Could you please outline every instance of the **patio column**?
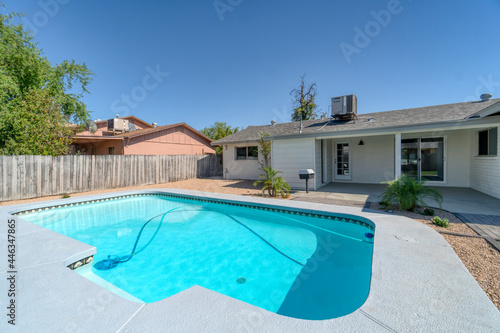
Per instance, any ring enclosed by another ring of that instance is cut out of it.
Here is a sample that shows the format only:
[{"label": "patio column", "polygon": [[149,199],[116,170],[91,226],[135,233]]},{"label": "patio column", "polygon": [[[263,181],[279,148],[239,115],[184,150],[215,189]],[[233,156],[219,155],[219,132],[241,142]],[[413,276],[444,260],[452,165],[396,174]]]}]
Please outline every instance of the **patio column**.
[{"label": "patio column", "polygon": [[401,132],[397,132],[396,134],[395,132],[395,177],[396,179],[400,177],[401,175]]}]

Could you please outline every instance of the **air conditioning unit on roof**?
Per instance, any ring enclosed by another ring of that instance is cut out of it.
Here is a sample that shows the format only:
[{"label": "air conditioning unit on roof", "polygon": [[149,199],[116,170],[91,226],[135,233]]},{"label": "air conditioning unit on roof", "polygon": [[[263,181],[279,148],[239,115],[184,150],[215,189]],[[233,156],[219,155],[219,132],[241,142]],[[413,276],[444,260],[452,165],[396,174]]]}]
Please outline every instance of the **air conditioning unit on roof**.
[{"label": "air conditioning unit on roof", "polygon": [[117,131],[128,131],[129,129],[129,120],[127,119],[114,118],[107,120],[107,124],[108,130]]},{"label": "air conditioning unit on roof", "polygon": [[344,95],[346,96],[334,97],[332,99],[332,117],[338,119],[353,119],[357,117],[357,99],[355,95]]}]

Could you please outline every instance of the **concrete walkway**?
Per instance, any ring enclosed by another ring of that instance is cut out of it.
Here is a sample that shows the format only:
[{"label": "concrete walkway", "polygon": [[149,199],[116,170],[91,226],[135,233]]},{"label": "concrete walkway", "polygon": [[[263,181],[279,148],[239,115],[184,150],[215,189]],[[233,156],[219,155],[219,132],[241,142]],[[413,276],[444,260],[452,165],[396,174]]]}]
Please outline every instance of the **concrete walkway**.
[{"label": "concrete walkway", "polygon": [[482,233],[489,235],[495,240],[500,241],[500,216],[479,214],[468,214],[458,213],[454,214],[463,221],[469,224],[473,224],[476,228],[480,229]]},{"label": "concrete walkway", "polygon": [[[493,197],[469,188],[441,187],[436,187],[443,195],[443,199],[442,208],[453,213],[482,236],[489,237],[490,243],[500,249],[496,240],[500,240],[500,199]],[[380,195],[385,190],[386,184],[365,184],[343,183],[331,183],[322,187],[316,191],[311,191],[307,193],[304,191],[293,192],[294,200],[330,204],[346,204],[351,206],[368,208],[369,202],[380,202]],[[435,202],[429,200],[428,205],[439,209],[439,205]]]},{"label": "concrete walkway", "polygon": [[473,214],[455,213],[456,216],[464,222],[471,228],[480,235],[486,240],[495,248],[500,252],[500,216],[495,215]]}]

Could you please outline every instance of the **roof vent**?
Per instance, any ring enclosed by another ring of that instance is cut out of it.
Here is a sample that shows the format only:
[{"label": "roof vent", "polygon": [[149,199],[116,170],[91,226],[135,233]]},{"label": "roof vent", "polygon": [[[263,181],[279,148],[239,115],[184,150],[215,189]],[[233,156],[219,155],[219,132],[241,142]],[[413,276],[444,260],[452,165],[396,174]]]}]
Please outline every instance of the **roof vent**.
[{"label": "roof vent", "polygon": [[119,114],[114,115],[117,117],[115,118],[119,118]]},{"label": "roof vent", "polygon": [[480,96],[480,97],[483,102],[488,101],[491,99],[492,95],[491,93],[485,93]]},{"label": "roof vent", "polygon": [[274,126],[276,125],[276,121],[275,120],[271,120],[271,125]]},{"label": "roof vent", "polygon": [[157,127],[157,123],[155,122],[153,122],[152,125],[153,127]]}]

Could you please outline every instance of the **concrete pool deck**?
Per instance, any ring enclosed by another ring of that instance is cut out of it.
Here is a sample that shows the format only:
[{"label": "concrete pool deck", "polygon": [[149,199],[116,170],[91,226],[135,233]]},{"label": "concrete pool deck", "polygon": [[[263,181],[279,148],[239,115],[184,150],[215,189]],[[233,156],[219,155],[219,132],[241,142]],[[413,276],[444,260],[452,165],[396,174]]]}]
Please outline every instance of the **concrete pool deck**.
[{"label": "concrete pool deck", "polygon": [[[0,284],[4,313],[0,326],[0,332],[147,332],[158,331],[181,332],[413,332],[497,332],[500,325],[500,313],[488,298],[449,245],[436,231],[420,223],[404,217],[380,213],[360,208],[314,203],[169,189],[130,191],[0,207],[0,214],[3,225],[0,231],[0,251],[4,257],[2,266],[5,276]],[[114,294],[65,267],[96,252],[94,247],[9,215],[16,211],[130,194],[164,192],[251,203],[355,215],[369,219],[376,225],[370,293],[363,306],[351,314],[335,319],[320,321],[302,320],[281,316],[215,292],[196,286],[161,301],[148,304],[132,302]],[[7,220],[16,220],[16,279],[15,284],[16,326],[8,325],[7,309],[10,299],[7,294],[10,287],[7,257]]]}]

